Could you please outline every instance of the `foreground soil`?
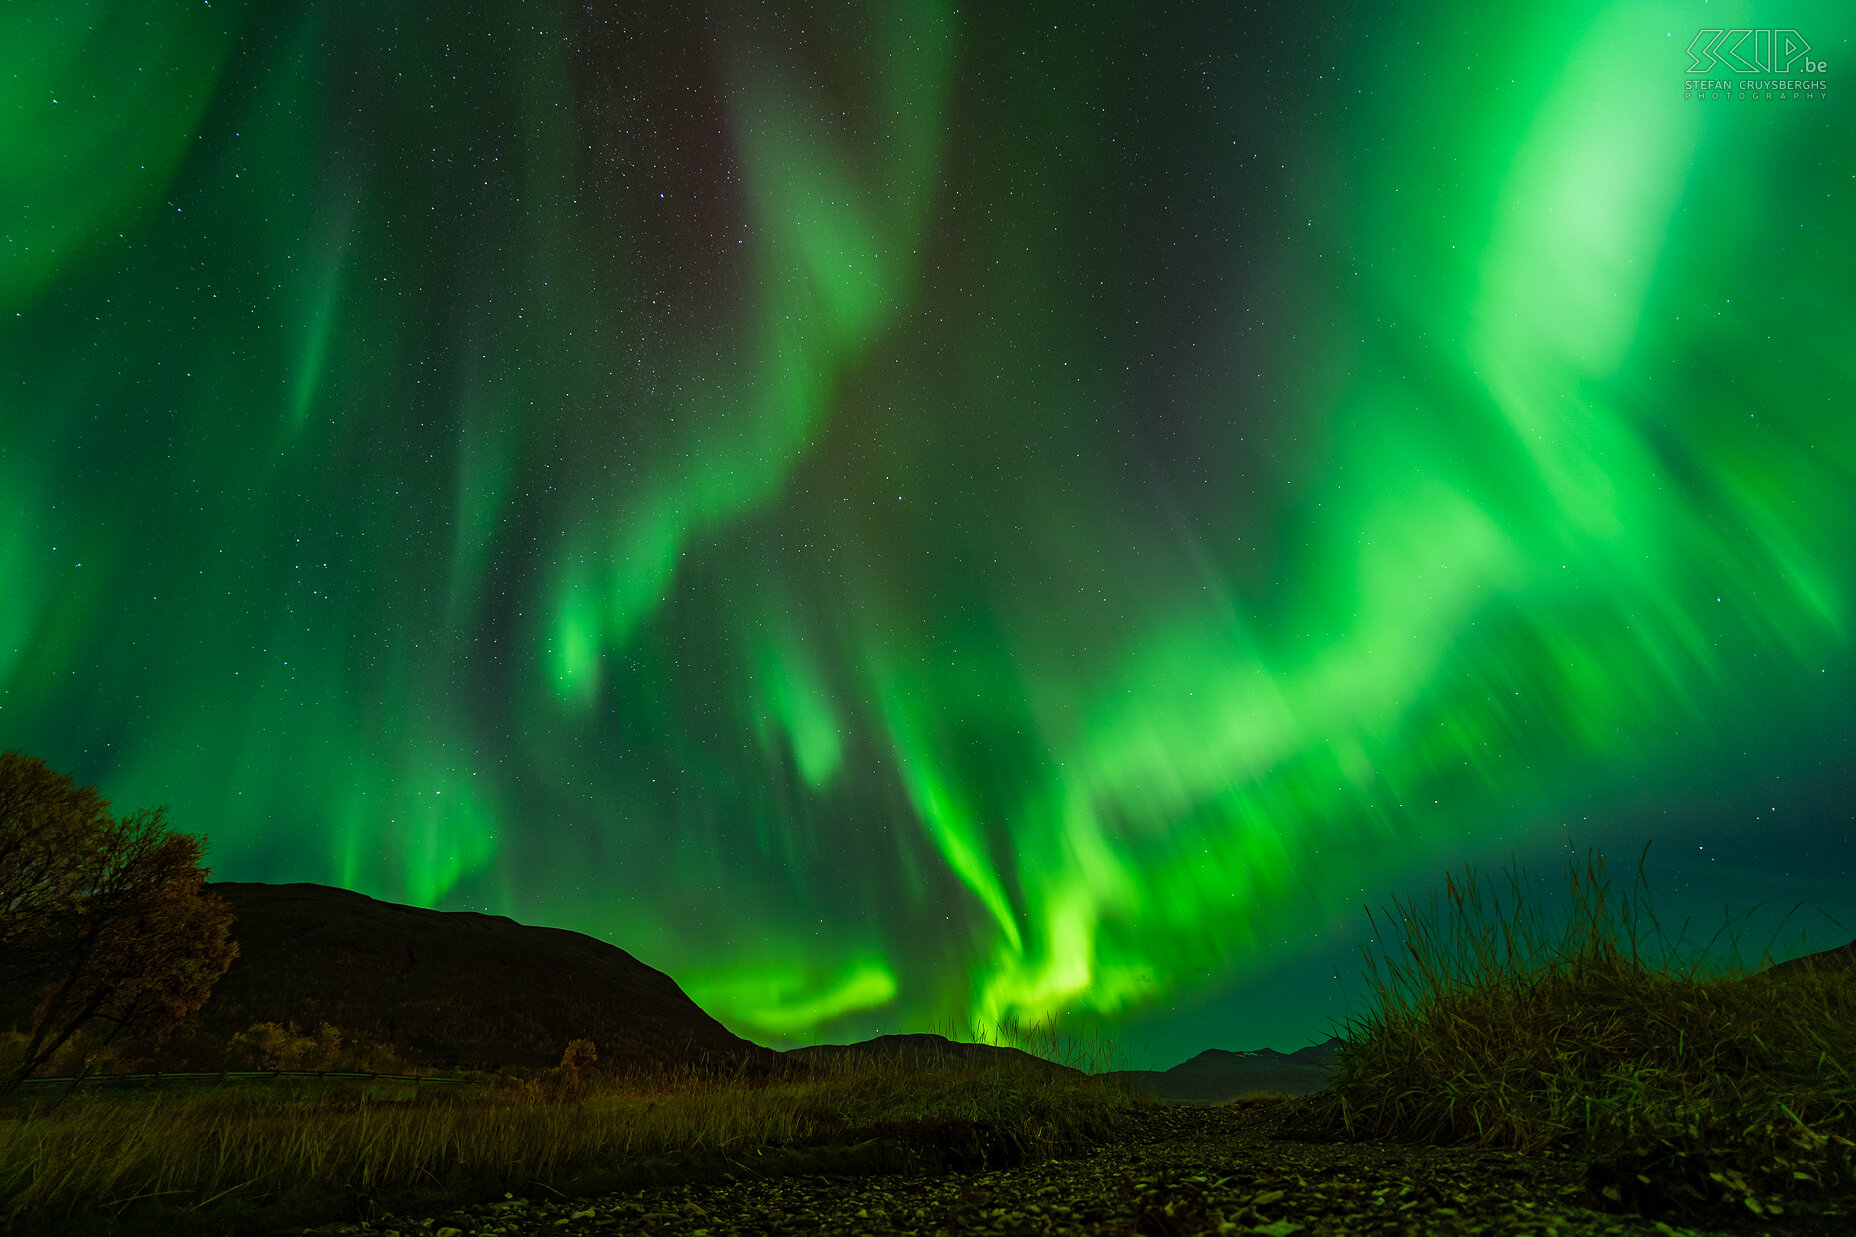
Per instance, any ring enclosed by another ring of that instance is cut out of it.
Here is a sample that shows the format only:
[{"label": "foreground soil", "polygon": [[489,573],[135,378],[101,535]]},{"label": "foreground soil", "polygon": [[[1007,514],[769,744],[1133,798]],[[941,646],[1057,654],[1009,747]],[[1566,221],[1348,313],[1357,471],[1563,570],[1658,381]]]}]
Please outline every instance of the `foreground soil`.
[{"label": "foreground soil", "polygon": [[367,1223],[327,1225],[313,1232],[409,1237],[551,1237],[627,1233],[723,1237],[727,1235],[913,1234],[1096,1235],[1260,1234],[1268,1237],[1391,1234],[1415,1237],[1510,1234],[1549,1237],[1736,1234],[1740,1237],[1845,1237],[1856,1230],[1856,1210],[1838,1214],[1824,1203],[1816,1213],[1657,1220],[1606,1214],[1589,1207],[1582,1167],[1572,1159],[1461,1149],[1296,1141],[1282,1135],[1282,1111],[1273,1106],[1161,1109],[1144,1115],[1136,1135],[1068,1158],[979,1171],[868,1175],[759,1175],[751,1155],[724,1179],[579,1198],[520,1198],[433,1214],[380,1214]]}]

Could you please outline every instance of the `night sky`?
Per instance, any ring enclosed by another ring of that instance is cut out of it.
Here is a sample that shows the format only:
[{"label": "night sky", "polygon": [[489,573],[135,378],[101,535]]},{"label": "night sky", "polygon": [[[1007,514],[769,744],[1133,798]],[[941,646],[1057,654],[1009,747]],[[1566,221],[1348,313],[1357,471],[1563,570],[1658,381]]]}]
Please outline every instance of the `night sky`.
[{"label": "night sky", "polygon": [[[336,883],[383,898],[588,931],[663,969],[733,1030],[769,1045],[1037,1021],[1116,1038],[1126,1064],[1166,1067],[1206,1047],[1296,1049],[1359,1011],[1364,911],[1517,860],[1559,892],[1572,848],[1601,847],[1625,889],[1644,844],[1657,914],[1695,939],[1764,901],[1741,943],[1756,958],[1795,902],[1775,957],[1856,937],[1856,144],[1848,5],[1725,3],[831,3],[14,0],[0,12],[0,744],[20,748],[209,839],[216,879]],[[1827,65],[1828,98],[1684,99],[1687,47],[1707,27],[1792,28]]]}]

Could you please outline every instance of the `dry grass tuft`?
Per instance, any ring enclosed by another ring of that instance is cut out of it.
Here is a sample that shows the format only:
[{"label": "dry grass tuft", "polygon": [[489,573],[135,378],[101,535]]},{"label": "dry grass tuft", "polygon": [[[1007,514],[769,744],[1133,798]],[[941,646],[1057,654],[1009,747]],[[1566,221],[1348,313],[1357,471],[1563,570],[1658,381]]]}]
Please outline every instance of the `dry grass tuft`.
[{"label": "dry grass tuft", "polygon": [[1737,965],[1714,972],[1680,958],[1680,941],[1652,959],[1641,920],[1664,940],[1647,895],[1644,870],[1639,858],[1637,896],[1613,899],[1601,856],[1570,867],[1571,911],[1558,941],[1550,938],[1513,872],[1508,913],[1497,899],[1490,914],[1473,870],[1432,897],[1425,912],[1395,903],[1388,924],[1372,921],[1378,940],[1397,942],[1399,953],[1382,961],[1365,951],[1378,1007],[1346,1032],[1331,1086],[1305,1103],[1308,1125],[1352,1138],[1576,1152],[1589,1158],[1593,1191],[1611,1206],[1651,1213],[1735,1204],[1762,1214],[1782,1208],[1785,1197],[1849,1187],[1851,1136],[1856,1136],[1856,984],[1847,974],[1802,972],[1776,979],[1746,976]]}]

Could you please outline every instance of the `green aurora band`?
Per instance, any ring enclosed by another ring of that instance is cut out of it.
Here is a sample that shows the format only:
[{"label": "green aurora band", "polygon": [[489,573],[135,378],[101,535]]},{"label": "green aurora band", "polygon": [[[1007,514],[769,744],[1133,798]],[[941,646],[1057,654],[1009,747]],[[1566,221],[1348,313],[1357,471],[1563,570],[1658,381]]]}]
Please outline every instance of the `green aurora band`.
[{"label": "green aurora band", "polygon": [[[1745,750],[1850,730],[1856,542],[1856,128],[1844,97],[1850,12],[1832,3],[1433,3],[1260,14],[935,3],[700,6],[20,0],[0,26],[0,747],[22,747],[210,836],[220,877],[331,882],[399,901],[498,911],[602,934],[673,974],[705,1008],[762,1042],[1019,1020],[1114,1018],[1279,964],[1286,942],[1329,933],[1391,879],[1478,854],[1616,786],[1652,798]],[[1685,101],[1686,45],[1702,26],[1795,27],[1831,62],[1829,99]]]}]

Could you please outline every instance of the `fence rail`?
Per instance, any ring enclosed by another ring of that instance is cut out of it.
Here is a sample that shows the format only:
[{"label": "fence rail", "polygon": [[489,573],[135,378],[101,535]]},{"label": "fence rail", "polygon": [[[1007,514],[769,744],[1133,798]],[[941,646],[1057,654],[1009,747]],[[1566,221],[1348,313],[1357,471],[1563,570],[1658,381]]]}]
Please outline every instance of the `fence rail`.
[{"label": "fence rail", "polygon": [[64,1084],[77,1085],[112,1083],[139,1083],[311,1079],[413,1083],[417,1085],[462,1085],[470,1080],[412,1075],[335,1071],[295,1070],[258,1070],[253,1071],[181,1072],[163,1072],[128,1074],[100,1074],[54,1077],[34,1077],[23,1080],[21,1086]]}]

